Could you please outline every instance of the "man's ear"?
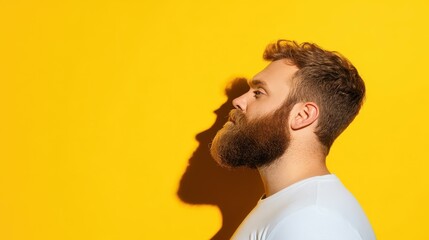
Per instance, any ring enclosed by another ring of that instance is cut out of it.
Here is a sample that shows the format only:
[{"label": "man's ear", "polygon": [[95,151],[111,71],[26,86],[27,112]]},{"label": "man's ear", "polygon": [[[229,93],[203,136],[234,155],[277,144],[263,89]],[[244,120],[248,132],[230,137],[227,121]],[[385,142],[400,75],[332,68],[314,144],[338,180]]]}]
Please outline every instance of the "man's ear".
[{"label": "man's ear", "polygon": [[291,128],[294,130],[298,130],[306,127],[310,125],[318,119],[319,113],[319,109],[316,103],[312,102],[304,102],[306,103],[301,103],[295,106],[299,108],[297,109],[297,113],[292,116],[291,123]]}]

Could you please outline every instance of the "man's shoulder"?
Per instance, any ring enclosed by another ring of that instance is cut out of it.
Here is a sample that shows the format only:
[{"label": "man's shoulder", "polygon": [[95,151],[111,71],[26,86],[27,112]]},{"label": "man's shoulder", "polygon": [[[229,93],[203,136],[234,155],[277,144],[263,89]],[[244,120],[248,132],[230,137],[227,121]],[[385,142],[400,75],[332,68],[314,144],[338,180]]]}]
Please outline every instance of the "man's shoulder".
[{"label": "man's shoulder", "polygon": [[353,196],[335,175],[327,175],[310,178],[298,183],[285,190],[288,192],[281,193],[270,201],[270,207],[278,208],[280,214],[290,214],[303,209],[313,209],[313,207],[324,209],[328,209],[333,211],[337,210],[341,212],[345,208],[360,208],[359,204]]},{"label": "man's shoulder", "polygon": [[234,239],[254,239],[275,240],[286,239],[297,240],[295,239],[304,240],[375,240],[374,234],[370,226],[364,227],[357,226],[346,218],[339,214],[335,211],[315,205],[309,205],[288,213],[280,212],[270,220],[261,225],[261,223],[248,225],[237,234]]},{"label": "man's shoulder", "polygon": [[[333,240],[338,239],[375,239],[371,226],[363,210],[358,202],[335,175],[328,176],[317,178],[296,189],[289,203],[283,205],[282,209],[278,208],[278,215],[273,219],[275,222],[268,239],[329,239]],[[278,238],[275,236],[282,236]]]},{"label": "man's shoulder", "polygon": [[355,240],[363,240],[359,232],[348,220],[344,218],[335,211],[315,205],[309,205],[286,215],[282,218],[278,218],[271,231],[267,239],[273,240],[278,239],[289,239],[316,240],[323,239],[338,240],[342,239]]},{"label": "man's shoulder", "polygon": [[329,175],[306,180],[292,186],[259,202],[257,206],[243,223],[238,235],[244,237],[236,239],[248,239],[249,234],[256,236],[265,236],[252,238],[251,239],[329,239],[333,240],[338,239],[375,239],[372,229],[362,209],[359,204],[353,196],[334,175]]}]

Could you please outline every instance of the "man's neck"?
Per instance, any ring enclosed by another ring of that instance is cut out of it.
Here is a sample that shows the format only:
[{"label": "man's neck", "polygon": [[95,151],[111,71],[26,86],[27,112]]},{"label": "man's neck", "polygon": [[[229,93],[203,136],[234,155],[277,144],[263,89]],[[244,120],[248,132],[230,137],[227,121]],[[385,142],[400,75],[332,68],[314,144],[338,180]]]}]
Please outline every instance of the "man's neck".
[{"label": "man's neck", "polygon": [[281,158],[277,159],[273,164],[258,169],[264,185],[265,191],[265,196],[268,197],[281,190],[297,182],[311,177],[325,175],[330,173],[325,163],[325,156],[319,155],[308,156],[302,155],[301,156],[289,154],[284,154]]}]

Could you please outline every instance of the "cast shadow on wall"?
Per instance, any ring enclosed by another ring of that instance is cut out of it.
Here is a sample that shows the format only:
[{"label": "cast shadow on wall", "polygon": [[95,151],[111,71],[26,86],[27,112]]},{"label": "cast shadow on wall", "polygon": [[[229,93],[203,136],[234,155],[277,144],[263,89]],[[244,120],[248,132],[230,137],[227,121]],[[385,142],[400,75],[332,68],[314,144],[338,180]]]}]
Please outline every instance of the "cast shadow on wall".
[{"label": "cast shadow on wall", "polygon": [[208,129],[196,135],[199,145],[189,160],[189,164],[181,179],[178,194],[179,198],[185,203],[199,205],[205,204],[217,206],[220,210],[222,215],[222,228],[210,239],[217,240],[223,240],[230,239],[235,230],[255,205],[263,193],[263,187],[257,171],[243,168],[231,170],[219,167],[212,158],[210,154],[209,145],[219,129],[227,122],[229,112],[232,108],[232,100],[241,95],[249,89],[245,78],[237,78],[232,81],[230,87],[226,88],[225,92],[228,98],[226,102],[214,111],[217,116],[215,123]]}]

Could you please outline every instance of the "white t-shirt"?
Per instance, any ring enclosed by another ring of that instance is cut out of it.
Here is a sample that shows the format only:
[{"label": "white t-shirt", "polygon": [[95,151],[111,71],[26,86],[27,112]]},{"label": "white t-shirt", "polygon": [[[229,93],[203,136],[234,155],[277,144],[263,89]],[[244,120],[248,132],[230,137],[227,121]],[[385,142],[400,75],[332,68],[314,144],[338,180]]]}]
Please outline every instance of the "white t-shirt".
[{"label": "white t-shirt", "polygon": [[277,240],[281,239],[290,240],[376,240],[375,235],[369,222],[358,202],[353,196],[344,186],[336,176],[331,174],[331,175],[318,176],[309,178],[298,182],[264,199],[259,200],[258,204],[246,218],[237,230],[232,238],[238,240]]}]

